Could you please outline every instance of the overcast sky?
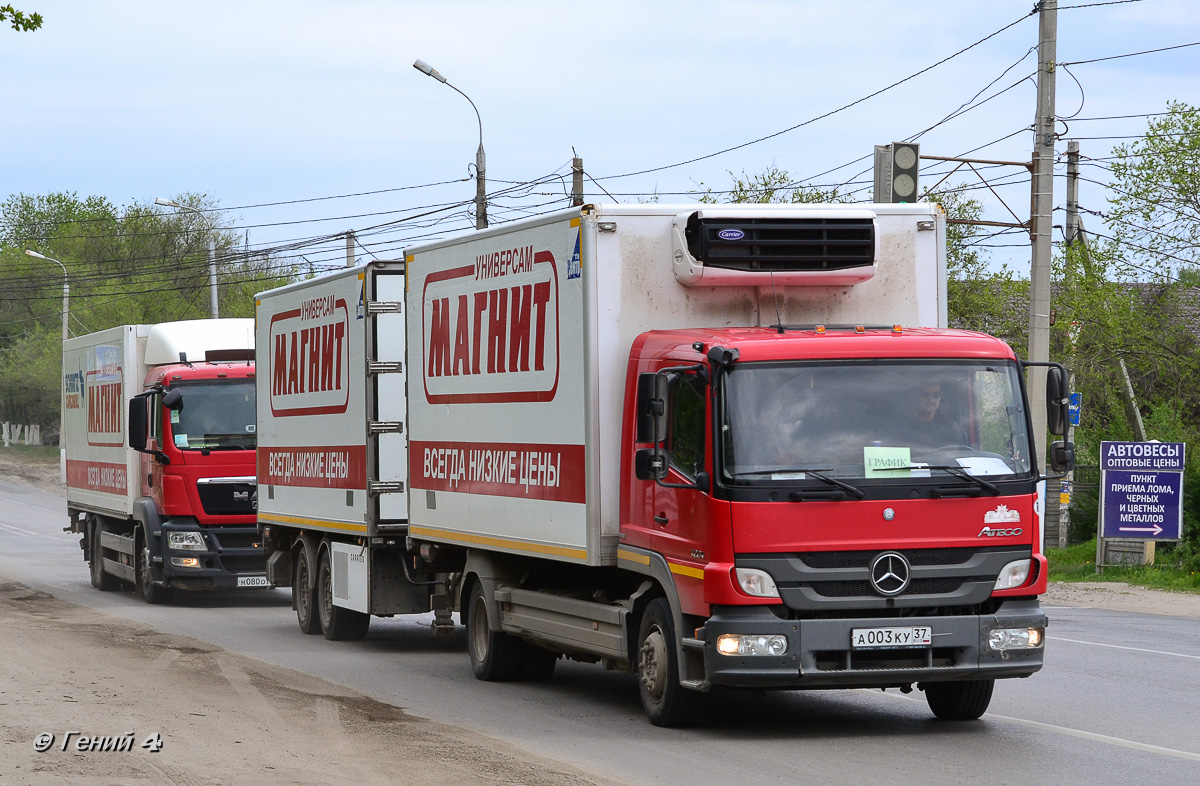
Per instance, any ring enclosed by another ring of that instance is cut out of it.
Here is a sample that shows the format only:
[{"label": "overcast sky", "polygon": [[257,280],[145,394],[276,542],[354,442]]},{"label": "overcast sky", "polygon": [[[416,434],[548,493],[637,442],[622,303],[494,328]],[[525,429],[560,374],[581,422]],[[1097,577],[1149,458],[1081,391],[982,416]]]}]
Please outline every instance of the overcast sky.
[{"label": "overcast sky", "polygon": [[[565,178],[494,199],[490,217],[497,222],[565,205],[572,149],[585,160],[588,200],[637,200],[690,201],[689,190],[729,187],[729,171],[755,173],[774,165],[800,180],[851,191],[869,186],[872,147],[919,133],[922,154],[1028,161],[1032,143],[1038,25],[1032,1],[736,0],[409,2],[403,0],[183,2],[11,0],[18,9],[44,15],[43,29],[27,34],[0,28],[0,195],[63,191],[106,196],[120,206],[193,191],[214,198],[257,249],[353,230],[360,231],[359,256],[395,257],[408,239],[474,226],[462,206],[440,210],[427,219],[371,229],[474,198],[471,170],[479,137],[475,114],[463,96],[411,68],[423,58],[472,99],[481,114],[490,193],[559,173]],[[1199,46],[1060,69],[1056,102],[1063,139],[1079,138],[1084,156],[1106,157],[1120,136],[1143,133],[1147,118],[1086,119],[1163,112],[1169,99],[1198,105]],[[1150,0],[1092,5],[1100,0],[1060,0],[1057,60],[1062,64],[1200,41],[1200,10],[1194,0]],[[1029,185],[1021,170],[987,169],[986,176],[1012,181],[998,190],[1023,221],[1028,215]],[[1015,22],[1014,26],[928,72],[850,108],[804,124],[910,76]],[[317,267],[344,261],[344,245],[311,243],[298,250]],[[1081,204],[1102,211],[1109,192],[1085,183]],[[993,252],[1027,275],[1028,250]],[[989,219],[1012,220],[990,193],[980,191]],[[1013,89],[942,125],[936,125],[962,105]],[[1056,207],[1066,202],[1062,178],[1056,184]],[[1104,170],[1091,168],[1085,176],[1104,181]],[[995,242],[1027,242],[1019,234]]]}]

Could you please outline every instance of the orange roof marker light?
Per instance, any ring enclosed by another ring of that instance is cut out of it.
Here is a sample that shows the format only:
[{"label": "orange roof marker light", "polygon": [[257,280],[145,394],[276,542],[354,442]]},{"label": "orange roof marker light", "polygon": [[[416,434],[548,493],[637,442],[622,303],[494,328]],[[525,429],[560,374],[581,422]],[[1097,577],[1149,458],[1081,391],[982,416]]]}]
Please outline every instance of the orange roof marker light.
[{"label": "orange roof marker light", "polygon": [[866,329],[866,327],[862,325],[859,325],[855,327],[855,329],[856,333],[861,334],[865,333]]},{"label": "orange roof marker light", "polygon": [[821,334],[826,334],[826,325],[816,325],[816,333]]},{"label": "orange roof marker light", "polygon": [[893,334],[897,334],[898,335],[902,333],[902,326],[899,324],[894,324],[892,330]]}]

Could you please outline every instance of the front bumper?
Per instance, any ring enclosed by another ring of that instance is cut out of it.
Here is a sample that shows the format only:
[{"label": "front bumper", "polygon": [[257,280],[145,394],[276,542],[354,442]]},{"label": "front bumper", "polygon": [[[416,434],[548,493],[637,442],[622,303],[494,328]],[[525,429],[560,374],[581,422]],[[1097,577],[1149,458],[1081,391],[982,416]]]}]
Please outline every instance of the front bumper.
[{"label": "front bumper", "polygon": [[[705,671],[709,684],[733,687],[806,689],[858,687],[890,687],[925,682],[1027,677],[1042,668],[1044,647],[996,652],[988,646],[989,633],[996,628],[1045,628],[1047,618],[1036,600],[1008,601],[996,614],[988,615],[791,620],[779,619],[765,607],[716,607],[703,629]],[[872,628],[927,625],[933,630],[931,648],[854,650],[851,646],[851,629]],[[788,646],[782,656],[727,656],[716,653],[716,641],[722,633],[785,636]]]},{"label": "front bumper", "polygon": [[[254,582],[253,586],[265,586],[266,560],[261,538],[256,526],[201,527],[193,522],[169,522],[164,523],[161,532],[161,573],[163,586],[184,589],[215,589],[244,587],[247,580]],[[206,546],[205,550],[175,549],[169,548],[169,532],[200,532]],[[197,567],[183,567],[173,563],[172,558],[196,559]]]}]

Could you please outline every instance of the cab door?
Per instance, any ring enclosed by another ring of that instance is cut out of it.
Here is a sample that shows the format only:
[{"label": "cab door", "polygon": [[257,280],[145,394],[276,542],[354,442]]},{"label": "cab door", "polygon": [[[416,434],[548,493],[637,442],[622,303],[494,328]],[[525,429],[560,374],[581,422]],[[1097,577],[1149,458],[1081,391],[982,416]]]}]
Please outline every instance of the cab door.
[{"label": "cab door", "polygon": [[[698,482],[707,487],[711,473],[708,442],[708,386],[698,374],[684,372],[669,389],[666,409],[667,429],[664,445],[666,456],[666,474],[661,483],[655,483],[653,511],[656,550],[665,557],[670,567],[684,612],[701,614],[708,613],[703,598],[703,569],[707,562],[706,545],[708,540],[710,507],[707,491],[695,487]],[[682,365],[668,362],[664,366]]]}]

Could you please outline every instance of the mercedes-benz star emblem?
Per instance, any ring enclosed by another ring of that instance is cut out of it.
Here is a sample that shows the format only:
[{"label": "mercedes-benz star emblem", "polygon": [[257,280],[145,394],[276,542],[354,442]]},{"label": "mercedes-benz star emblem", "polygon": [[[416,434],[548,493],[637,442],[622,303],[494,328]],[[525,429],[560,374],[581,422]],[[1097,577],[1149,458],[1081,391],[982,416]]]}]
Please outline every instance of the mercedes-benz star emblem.
[{"label": "mercedes-benz star emblem", "polygon": [[911,577],[911,571],[909,563],[903,555],[896,552],[888,552],[878,555],[872,562],[870,568],[870,581],[875,590],[883,596],[895,596],[904,591],[908,585]]}]

